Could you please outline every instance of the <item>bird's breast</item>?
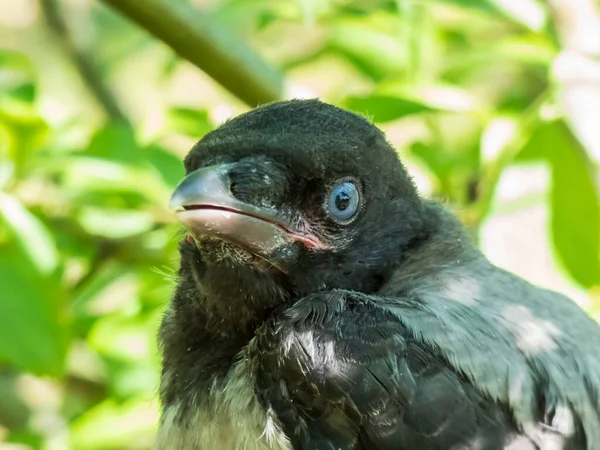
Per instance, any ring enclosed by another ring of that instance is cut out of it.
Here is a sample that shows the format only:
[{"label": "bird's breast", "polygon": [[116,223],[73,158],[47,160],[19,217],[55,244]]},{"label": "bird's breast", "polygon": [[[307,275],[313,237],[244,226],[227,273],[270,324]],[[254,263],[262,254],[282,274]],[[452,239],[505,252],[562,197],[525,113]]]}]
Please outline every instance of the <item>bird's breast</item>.
[{"label": "bird's breast", "polygon": [[182,402],[174,403],[165,408],[162,415],[154,450],[201,450],[208,449],[231,450],[291,450],[291,446],[285,435],[279,428],[271,411],[267,411],[260,405],[254,390],[255,383],[256,365],[253,358],[247,356],[248,347],[236,358],[237,362],[225,376],[214,381],[212,387],[205,392],[199,392],[195,395],[206,397],[201,399],[185,399],[200,406],[193,410]]}]

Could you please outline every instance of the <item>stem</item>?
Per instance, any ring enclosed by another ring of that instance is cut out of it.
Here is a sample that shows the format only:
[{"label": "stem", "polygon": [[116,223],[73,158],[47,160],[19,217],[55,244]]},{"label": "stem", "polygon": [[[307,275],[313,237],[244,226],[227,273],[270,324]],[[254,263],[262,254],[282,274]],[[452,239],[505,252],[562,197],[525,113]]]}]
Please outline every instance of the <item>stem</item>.
[{"label": "stem", "polygon": [[41,0],[41,5],[45,20],[57,39],[63,49],[78,70],[82,80],[86,86],[104,110],[107,115],[111,120],[127,123],[128,121],[126,114],[122,111],[113,93],[103,80],[99,69],[92,60],[88,56],[88,52],[78,47],[75,41],[71,36],[68,28],[61,14],[59,5],[56,0]]}]

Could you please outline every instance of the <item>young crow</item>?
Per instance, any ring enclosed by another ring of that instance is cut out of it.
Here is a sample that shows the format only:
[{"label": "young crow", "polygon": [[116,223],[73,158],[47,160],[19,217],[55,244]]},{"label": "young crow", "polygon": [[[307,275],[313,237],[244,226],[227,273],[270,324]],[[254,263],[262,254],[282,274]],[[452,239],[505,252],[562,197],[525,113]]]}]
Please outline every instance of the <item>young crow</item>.
[{"label": "young crow", "polygon": [[164,360],[160,392],[163,410],[156,445],[157,450],[349,449],[432,450],[600,450],[600,327],[567,297],[535,286],[491,264],[472,244],[457,220],[439,204],[420,197],[410,177],[382,132],[363,118],[317,100],[296,100],[265,105],[231,120],[200,140],[185,159],[187,175],[173,194],[171,204],[189,234],[180,244],[181,261],[178,285],[163,320],[159,336]]}]

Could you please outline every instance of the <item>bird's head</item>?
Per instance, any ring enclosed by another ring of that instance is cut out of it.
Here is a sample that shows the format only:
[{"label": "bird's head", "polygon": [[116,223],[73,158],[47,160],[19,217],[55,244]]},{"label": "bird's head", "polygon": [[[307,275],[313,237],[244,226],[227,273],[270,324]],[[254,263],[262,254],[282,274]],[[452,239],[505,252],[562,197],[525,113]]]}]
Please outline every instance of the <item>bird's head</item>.
[{"label": "bird's head", "polygon": [[369,292],[377,289],[411,246],[425,237],[428,231],[425,208],[408,174],[382,132],[362,117],[316,100],[293,100],[260,107],[234,118],[208,134],[196,144],[185,160],[186,175],[173,194],[171,205],[189,233],[181,245],[182,257],[195,270],[202,272],[211,267],[224,274],[229,270],[275,280],[294,295],[325,289],[340,288]]}]

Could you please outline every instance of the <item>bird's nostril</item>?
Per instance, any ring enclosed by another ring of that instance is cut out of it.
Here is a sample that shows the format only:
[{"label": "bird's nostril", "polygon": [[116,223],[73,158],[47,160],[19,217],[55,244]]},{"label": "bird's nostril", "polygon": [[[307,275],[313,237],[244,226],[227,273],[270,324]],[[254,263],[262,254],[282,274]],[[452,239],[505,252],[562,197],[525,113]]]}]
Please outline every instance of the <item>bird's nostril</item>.
[{"label": "bird's nostril", "polygon": [[232,165],[228,173],[229,181],[229,187],[231,195],[240,201],[262,207],[276,207],[280,206],[285,195],[288,190],[288,175],[285,169],[276,164],[267,158],[250,158],[243,159]]},{"label": "bird's nostril", "polygon": [[251,188],[248,182],[243,180],[242,179],[240,183],[240,177],[234,176],[230,176],[230,180],[229,187],[230,193],[236,198],[241,201],[247,201],[251,200],[250,195]]}]

